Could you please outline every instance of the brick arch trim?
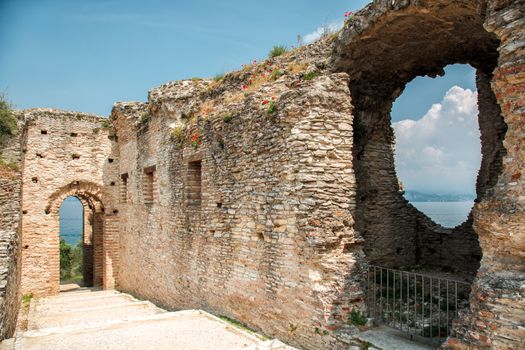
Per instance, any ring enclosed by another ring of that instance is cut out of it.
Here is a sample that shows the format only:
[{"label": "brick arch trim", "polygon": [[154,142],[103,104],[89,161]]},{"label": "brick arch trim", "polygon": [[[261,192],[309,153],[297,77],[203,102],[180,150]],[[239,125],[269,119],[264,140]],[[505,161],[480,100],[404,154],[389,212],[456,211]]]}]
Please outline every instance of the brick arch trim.
[{"label": "brick arch trim", "polygon": [[92,182],[81,181],[79,182],[74,182],[62,187],[56,191],[49,197],[46,209],[46,213],[56,215],[58,215],[60,207],[63,202],[67,197],[72,196],[78,197],[85,206],[86,202],[91,210],[92,209],[96,212],[104,212],[106,206],[102,198],[104,197],[103,191],[102,187]]}]

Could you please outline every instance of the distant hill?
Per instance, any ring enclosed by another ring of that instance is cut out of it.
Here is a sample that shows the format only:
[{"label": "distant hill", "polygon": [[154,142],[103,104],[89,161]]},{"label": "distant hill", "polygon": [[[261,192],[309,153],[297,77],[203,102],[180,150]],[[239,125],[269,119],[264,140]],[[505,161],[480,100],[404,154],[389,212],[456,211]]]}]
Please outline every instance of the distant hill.
[{"label": "distant hill", "polygon": [[475,196],[471,194],[444,194],[426,193],[415,191],[410,190],[406,190],[404,196],[408,200],[412,202],[454,202],[471,201],[475,200]]}]

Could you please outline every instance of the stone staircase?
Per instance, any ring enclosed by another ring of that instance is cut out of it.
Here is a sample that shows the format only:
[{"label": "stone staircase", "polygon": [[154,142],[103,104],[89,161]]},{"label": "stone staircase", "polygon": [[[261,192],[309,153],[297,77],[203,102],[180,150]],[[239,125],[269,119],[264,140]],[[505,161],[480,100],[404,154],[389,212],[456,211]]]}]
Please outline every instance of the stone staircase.
[{"label": "stone staircase", "polygon": [[169,312],[159,308],[147,301],[140,301],[129,295],[115,291],[98,291],[90,289],[79,289],[62,293],[56,296],[31,300],[25,329],[17,331],[16,336],[0,343],[0,350],[75,350],[104,349],[125,350],[142,349],[233,350],[289,350],[294,349],[276,340],[264,340],[258,336],[233,326],[204,311],[196,310]]}]

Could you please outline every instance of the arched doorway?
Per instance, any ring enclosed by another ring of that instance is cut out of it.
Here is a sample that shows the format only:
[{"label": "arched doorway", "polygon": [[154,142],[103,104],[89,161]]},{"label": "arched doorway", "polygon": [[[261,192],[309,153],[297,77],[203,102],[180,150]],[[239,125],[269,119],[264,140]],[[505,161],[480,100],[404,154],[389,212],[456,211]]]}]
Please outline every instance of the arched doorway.
[{"label": "arched doorway", "polygon": [[[50,215],[54,225],[62,228],[62,220],[61,210],[68,199],[75,198],[82,207],[82,214],[83,218],[82,223],[82,282],[87,286],[102,287],[104,283],[104,257],[103,253],[104,249],[104,223],[105,211],[103,203],[101,199],[101,191],[98,186],[89,183],[75,182],[61,189],[51,196],[46,212]],[[53,254],[52,259],[56,259],[56,254]],[[53,283],[56,286],[56,277]],[[61,253],[59,248],[58,256]],[[62,229],[60,233],[62,236]]]},{"label": "arched doorway", "polygon": [[96,184],[85,182],[76,181],[55,191],[49,198],[42,221],[42,232],[34,237],[42,241],[34,249],[46,246],[47,248],[44,261],[42,258],[42,251],[35,251],[31,254],[27,254],[25,258],[28,264],[34,259],[40,256],[38,263],[49,277],[44,280],[38,277],[32,278],[32,287],[35,295],[57,294],[60,289],[60,248],[61,208],[68,198],[74,198],[79,202],[83,216],[82,229],[82,278],[85,285],[107,289],[114,288],[116,268],[113,267],[118,261],[118,241],[115,236],[116,232],[117,219],[114,213],[107,214],[105,210],[103,189]]},{"label": "arched doorway", "polygon": [[93,245],[94,219],[93,211],[88,202],[75,196],[70,196],[63,200],[59,210],[60,220],[60,278],[61,284],[77,284],[81,286],[90,287],[94,285],[94,247]]},{"label": "arched doorway", "polygon": [[84,221],[83,273],[86,284],[105,289],[112,289],[116,287],[119,259],[119,229],[118,210],[107,211],[106,201],[111,205],[112,195],[103,186],[87,181],[74,181],[57,189],[43,202],[35,203],[42,209],[30,213],[26,213],[23,230],[22,273],[22,292],[40,296],[54,295],[60,293],[60,208],[66,198],[71,197],[78,198],[83,207]]}]

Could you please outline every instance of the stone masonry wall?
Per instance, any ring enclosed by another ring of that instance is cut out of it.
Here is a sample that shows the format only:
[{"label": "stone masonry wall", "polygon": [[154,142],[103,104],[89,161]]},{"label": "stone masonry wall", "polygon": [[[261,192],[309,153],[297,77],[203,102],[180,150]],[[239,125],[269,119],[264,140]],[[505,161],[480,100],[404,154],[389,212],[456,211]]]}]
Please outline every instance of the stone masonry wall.
[{"label": "stone masonry wall", "polygon": [[[23,192],[22,204],[23,216],[22,247],[22,289],[24,293],[32,293],[36,295],[45,295],[59,293],[59,208],[66,196],[76,196],[89,206],[84,207],[85,212],[92,211],[95,216],[101,216],[102,220],[113,215],[115,199],[118,194],[118,184],[104,180],[104,174],[111,174],[111,168],[118,168],[118,163],[112,153],[111,129],[103,126],[104,119],[86,114],[42,109],[22,111],[26,119],[26,131],[24,150],[24,164],[22,180]],[[103,265],[108,260],[102,245],[103,230],[101,225],[93,224],[94,246],[94,279],[99,286],[103,283]]]},{"label": "stone masonry wall", "polygon": [[454,1],[442,0],[426,4],[418,1],[375,1],[348,20],[334,47],[330,69],[336,71],[347,71],[351,78],[350,88],[354,103],[356,133],[355,137],[354,162],[358,183],[356,227],[365,239],[365,252],[371,263],[390,267],[403,268],[422,266],[428,269],[441,269],[466,272],[473,276],[477,270],[482,253],[470,219],[454,229],[446,229],[434,223],[407,202],[400,191],[394,163],[394,136],[391,124],[390,112],[394,101],[402,92],[406,84],[419,75],[435,76],[444,74],[443,67],[453,63],[469,63],[478,70],[480,130],[482,135],[483,163],[479,173],[477,190],[479,201],[485,194],[485,190],[493,186],[501,169],[503,122],[487,79],[496,65],[498,39],[483,28],[483,17],[479,12],[479,4],[469,1]]},{"label": "stone masonry wall", "polygon": [[[469,270],[477,273],[470,299],[470,309],[456,322],[452,336],[444,347],[462,349],[511,349],[524,347],[523,274],[525,264],[523,253],[524,226],[522,173],[523,163],[523,127],[523,63],[524,1],[458,1],[438,0],[431,2],[377,0],[348,20],[336,44],[331,64],[332,70],[348,72],[357,125],[354,151],[358,190],[356,227],[365,237],[365,251],[369,259],[396,265],[421,261],[441,267],[474,267]],[[420,75],[438,76],[443,74],[443,67],[455,63],[469,63],[477,70],[478,104],[483,158],[477,184],[477,203],[468,221],[456,229],[440,232],[439,227],[432,227],[424,216],[410,211],[397,192],[390,147],[393,141],[389,117],[391,104],[402,92],[406,83]],[[422,248],[396,257],[400,242],[412,242],[408,246]],[[478,271],[478,259],[482,254]]]},{"label": "stone masonry wall", "polygon": [[[12,325],[17,304],[16,226],[19,201],[22,207],[22,291],[45,295],[58,292],[58,211],[63,200],[71,194],[80,198],[89,215],[94,253],[93,284],[127,291],[172,309],[201,308],[237,319],[251,327],[305,349],[347,349],[352,342],[348,337],[361,330],[347,320],[351,310],[365,313],[366,273],[369,263],[408,268],[423,265],[433,269],[452,269],[475,274],[469,308],[455,323],[445,349],[512,349],[524,347],[525,219],[524,156],[524,101],[525,89],[524,0],[478,0],[376,0],[347,20],[341,33],[267,61],[251,64],[218,80],[195,79],[169,83],[150,91],[147,103],[115,103],[108,127],[102,118],[79,113],[40,109],[21,111],[26,123],[23,140],[22,199],[4,199],[20,187],[20,179],[0,180],[0,207],[10,210],[7,234],[0,231],[10,242],[7,284],[11,285],[8,312],[0,315]],[[444,66],[454,63],[469,63],[477,70],[481,137],[483,157],[477,184],[477,203],[468,221],[453,230],[445,230],[412,207],[401,195],[394,165],[390,108],[407,83],[419,75],[441,76]]]},{"label": "stone masonry wall", "polygon": [[21,183],[20,174],[21,162],[20,129],[17,134],[7,137],[0,145],[0,157],[7,162],[13,164],[13,169],[0,167],[0,281],[0,341],[5,338],[9,337],[13,334],[16,323],[21,296],[20,291],[20,219]]},{"label": "stone masonry wall", "polygon": [[[389,116],[391,105],[409,81],[419,75],[439,76],[448,63],[469,63],[477,69],[483,160],[478,179],[478,203],[488,200],[504,170],[507,118],[502,119],[501,105],[489,83],[498,61],[499,38],[483,28],[486,15],[482,2],[440,0],[432,3],[387,0],[374,2],[348,20],[342,33],[311,47],[228,74],[221,82],[198,80],[170,83],[151,91],[147,103],[117,103],[111,116],[119,137],[120,177],[127,179],[124,188],[126,202],[122,202],[120,287],[173,308],[202,307],[239,319],[253,327],[306,348],[344,348],[342,334],[356,330],[346,324],[347,313],[354,308],[363,309],[363,277],[368,262],[397,267],[419,266],[476,273],[482,253],[478,240],[480,234],[479,203],[470,219],[453,230],[441,228],[411,206],[401,195],[393,161],[393,136]],[[200,195],[195,195],[195,168],[201,168]],[[329,81],[347,86],[347,78],[350,91],[334,90]],[[346,103],[343,94],[351,94],[353,107],[346,111]],[[149,176],[157,181],[151,194]],[[518,314],[513,330],[523,319]],[[508,344],[519,344],[516,337]],[[150,197],[159,199],[150,205]]]},{"label": "stone masonry wall", "polygon": [[[328,332],[345,323],[351,307],[362,308],[363,295],[360,286],[363,258],[359,238],[352,229],[353,219],[355,182],[351,164],[351,107],[345,74],[325,76],[302,82],[300,86],[294,83],[298,76],[289,73],[255,91],[242,92],[243,82],[233,75],[224,84],[236,85],[213,99],[214,106],[208,115],[204,115],[205,94],[219,94],[210,81],[186,81],[168,84],[150,92],[149,104],[117,104],[113,110],[112,121],[117,131],[120,150],[120,174],[127,178],[127,201],[119,206],[121,243],[120,288],[172,308],[203,308],[232,317],[264,332],[309,349],[332,348],[333,335]],[[144,204],[144,178],[154,166],[157,181],[154,190],[158,199],[152,204]],[[196,161],[201,163],[201,202],[196,202],[194,198]],[[263,101],[275,101],[275,112],[268,112]],[[201,144],[190,145],[197,132],[202,138]],[[173,135],[182,128],[183,136],[169,136]],[[188,117],[197,112],[199,117]]]},{"label": "stone masonry wall", "polygon": [[470,310],[456,322],[455,331],[446,344],[446,348],[461,349],[525,349],[525,181],[523,172],[525,168],[525,148],[523,147],[525,135],[525,53],[525,1],[488,1],[486,28],[496,33],[501,40],[499,61],[492,80],[492,86],[508,128],[504,142],[506,153],[503,159],[503,168],[496,184],[485,200],[477,204],[474,211],[474,226],[479,236],[483,254],[481,265],[474,283],[470,301]]}]

